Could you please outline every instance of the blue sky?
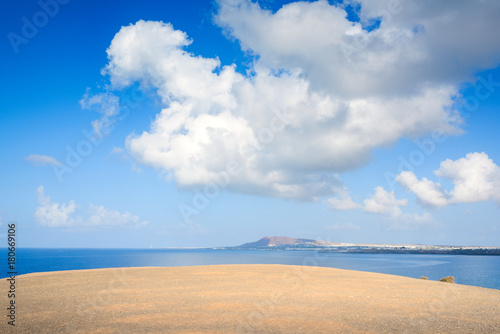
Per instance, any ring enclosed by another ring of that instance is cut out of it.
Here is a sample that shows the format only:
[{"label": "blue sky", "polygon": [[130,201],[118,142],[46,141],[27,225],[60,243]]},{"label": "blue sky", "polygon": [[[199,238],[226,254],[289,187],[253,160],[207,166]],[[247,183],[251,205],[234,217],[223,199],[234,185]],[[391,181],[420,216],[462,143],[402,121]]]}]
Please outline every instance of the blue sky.
[{"label": "blue sky", "polygon": [[497,35],[499,6],[494,0],[478,6],[470,2],[415,3],[403,0],[391,6],[384,1],[313,2],[224,0],[214,1],[51,1],[22,1],[7,4],[1,14],[1,98],[0,230],[10,221],[18,222],[21,247],[171,247],[236,245],[270,235],[304,237],[343,242],[406,243],[499,246],[500,160],[498,127],[500,123],[500,42]]}]

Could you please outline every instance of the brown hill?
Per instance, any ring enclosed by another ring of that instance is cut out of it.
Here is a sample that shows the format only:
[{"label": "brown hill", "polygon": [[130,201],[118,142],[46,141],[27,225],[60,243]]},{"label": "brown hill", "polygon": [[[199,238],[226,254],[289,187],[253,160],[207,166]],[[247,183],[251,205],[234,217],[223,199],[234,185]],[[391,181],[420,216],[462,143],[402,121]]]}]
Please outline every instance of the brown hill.
[{"label": "brown hill", "polygon": [[332,245],[337,245],[340,243],[329,242],[310,239],[287,237],[274,236],[272,237],[266,236],[255,242],[246,243],[238,247],[247,248],[269,247],[287,245],[293,246],[304,245],[318,246],[331,244]]}]

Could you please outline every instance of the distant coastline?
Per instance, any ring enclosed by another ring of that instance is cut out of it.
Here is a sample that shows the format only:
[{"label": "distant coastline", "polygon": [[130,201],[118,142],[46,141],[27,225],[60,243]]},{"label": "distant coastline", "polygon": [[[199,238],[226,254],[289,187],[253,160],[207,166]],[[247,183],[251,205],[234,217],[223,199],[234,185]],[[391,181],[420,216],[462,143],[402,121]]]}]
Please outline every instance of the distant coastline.
[{"label": "distant coastline", "polygon": [[323,253],[352,253],[375,254],[428,254],[451,255],[500,255],[500,247],[464,246],[447,246],[425,245],[401,244],[358,244],[330,242],[310,239],[283,237],[268,237],[266,236],[254,242],[246,243],[240,246],[224,247],[215,247],[211,249],[244,250],[299,250],[303,251],[306,250],[317,251]]}]

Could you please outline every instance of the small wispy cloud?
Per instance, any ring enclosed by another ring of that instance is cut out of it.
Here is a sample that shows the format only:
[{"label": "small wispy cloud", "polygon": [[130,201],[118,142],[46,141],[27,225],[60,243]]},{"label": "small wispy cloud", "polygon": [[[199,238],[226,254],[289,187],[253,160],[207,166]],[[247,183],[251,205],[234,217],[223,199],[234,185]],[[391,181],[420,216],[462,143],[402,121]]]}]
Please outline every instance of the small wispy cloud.
[{"label": "small wispy cloud", "polygon": [[120,161],[127,161],[131,162],[131,169],[133,172],[140,173],[142,172],[142,170],[137,162],[133,160],[125,149],[120,147],[113,147],[111,154],[115,157]]},{"label": "small wispy cloud", "polygon": [[362,208],[362,205],[353,201],[349,195],[348,189],[344,187],[344,188],[337,196],[333,198],[329,198],[327,201],[329,207],[333,209],[342,211],[347,210],[351,210],[358,209]]},{"label": "small wispy cloud", "polygon": [[363,201],[363,204],[355,203],[350,197],[347,189],[345,189],[339,193],[336,197],[330,198],[326,202],[331,209],[342,211],[347,210],[353,210],[360,209],[368,213],[385,214],[397,218],[402,215],[401,207],[407,205],[407,199],[396,199],[394,191],[388,193],[384,188],[379,186],[374,189],[374,193]]},{"label": "small wispy cloud", "polygon": [[97,137],[101,137],[109,132],[110,129],[117,120],[117,117],[120,113],[119,97],[109,92],[96,94],[91,94],[88,88],[79,103],[83,109],[94,110],[101,114],[101,118],[92,121],[92,125],[94,132]]},{"label": "small wispy cloud", "polygon": [[[374,189],[374,193],[365,199],[362,204],[352,201],[346,188],[335,197],[328,199],[327,203],[330,208],[336,210],[362,210],[367,213],[384,215],[391,219],[385,224],[388,230],[413,230],[423,228],[435,227],[439,225],[427,211],[421,215],[414,213],[403,212],[401,208],[407,206],[408,199],[397,199],[394,191],[388,192],[384,188],[379,186]],[[357,229],[357,226],[350,224],[345,224],[341,225],[333,225],[328,229],[337,230],[349,229],[350,230]]]},{"label": "small wispy cloud", "polygon": [[45,155],[31,154],[24,158],[33,165],[42,166],[46,166],[51,165],[56,166],[60,166],[63,164],[53,157]]},{"label": "small wispy cloud", "polygon": [[433,229],[437,228],[442,227],[441,223],[433,218],[428,212],[425,212],[421,215],[414,213],[403,213],[396,219],[388,220],[384,222],[384,224],[387,230],[404,231],[410,231],[426,229]]},{"label": "small wispy cloud", "polygon": [[352,223],[345,223],[341,224],[335,224],[327,227],[328,230],[341,231],[351,231],[360,230],[361,228],[361,227]]},{"label": "small wispy cloud", "polygon": [[120,147],[113,147],[112,152],[111,150],[111,154],[122,155],[126,155],[126,152],[124,148]]},{"label": "small wispy cloud", "polygon": [[171,234],[172,233],[182,234],[187,236],[204,235],[213,231],[197,223],[189,222],[187,223],[171,224],[163,227],[162,232]]},{"label": "small wispy cloud", "polygon": [[111,210],[103,206],[90,204],[86,213],[81,214],[77,211],[79,207],[77,203],[72,200],[68,203],[63,203],[53,202],[50,197],[46,195],[44,186],[37,187],[38,201],[39,205],[36,209],[34,216],[37,221],[41,224],[48,227],[62,227],[85,228],[95,227],[108,228],[119,228],[134,227],[138,228],[148,225],[148,221],[141,221],[138,216],[132,214],[126,211],[122,212],[115,210]]},{"label": "small wispy cloud", "polygon": [[86,220],[88,226],[122,227],[125,226],[138,226],[136,227],[144,226],[148,224],[148,222],[141,222],[138,216],[132,214],[126,211],[124,212],[120,212],[116,210],[111,210],[101,206],[90,204],[89,211],[90,216]]}]

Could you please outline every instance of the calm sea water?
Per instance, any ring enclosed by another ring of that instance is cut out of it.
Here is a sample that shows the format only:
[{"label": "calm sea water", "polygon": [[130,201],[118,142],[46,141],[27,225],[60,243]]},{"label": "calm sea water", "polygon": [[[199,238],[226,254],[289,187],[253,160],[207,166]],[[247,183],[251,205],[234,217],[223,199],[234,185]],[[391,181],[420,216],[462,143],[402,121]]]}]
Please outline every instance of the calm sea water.
[{"label": "calm sea water", "polygon": [[[431,255],[403,254],[356,254],[334,253],[318,253],[314,251],[257,251],[196,249],[192,250],[152,249],[139,250],[133,249],[17,249],[17,269],[18,275],[35,272],[116,267],[169,266],[182,266],[228,264],[273,264],[312,265],[390,274],[418,278],[425,275],[432,280],[437,280],[446,276],[454,276],[457,283],[496,289],[500,289],[500,256]],[[7,259],[3,253],[0,257],[1,278],[6,277]]]}]

